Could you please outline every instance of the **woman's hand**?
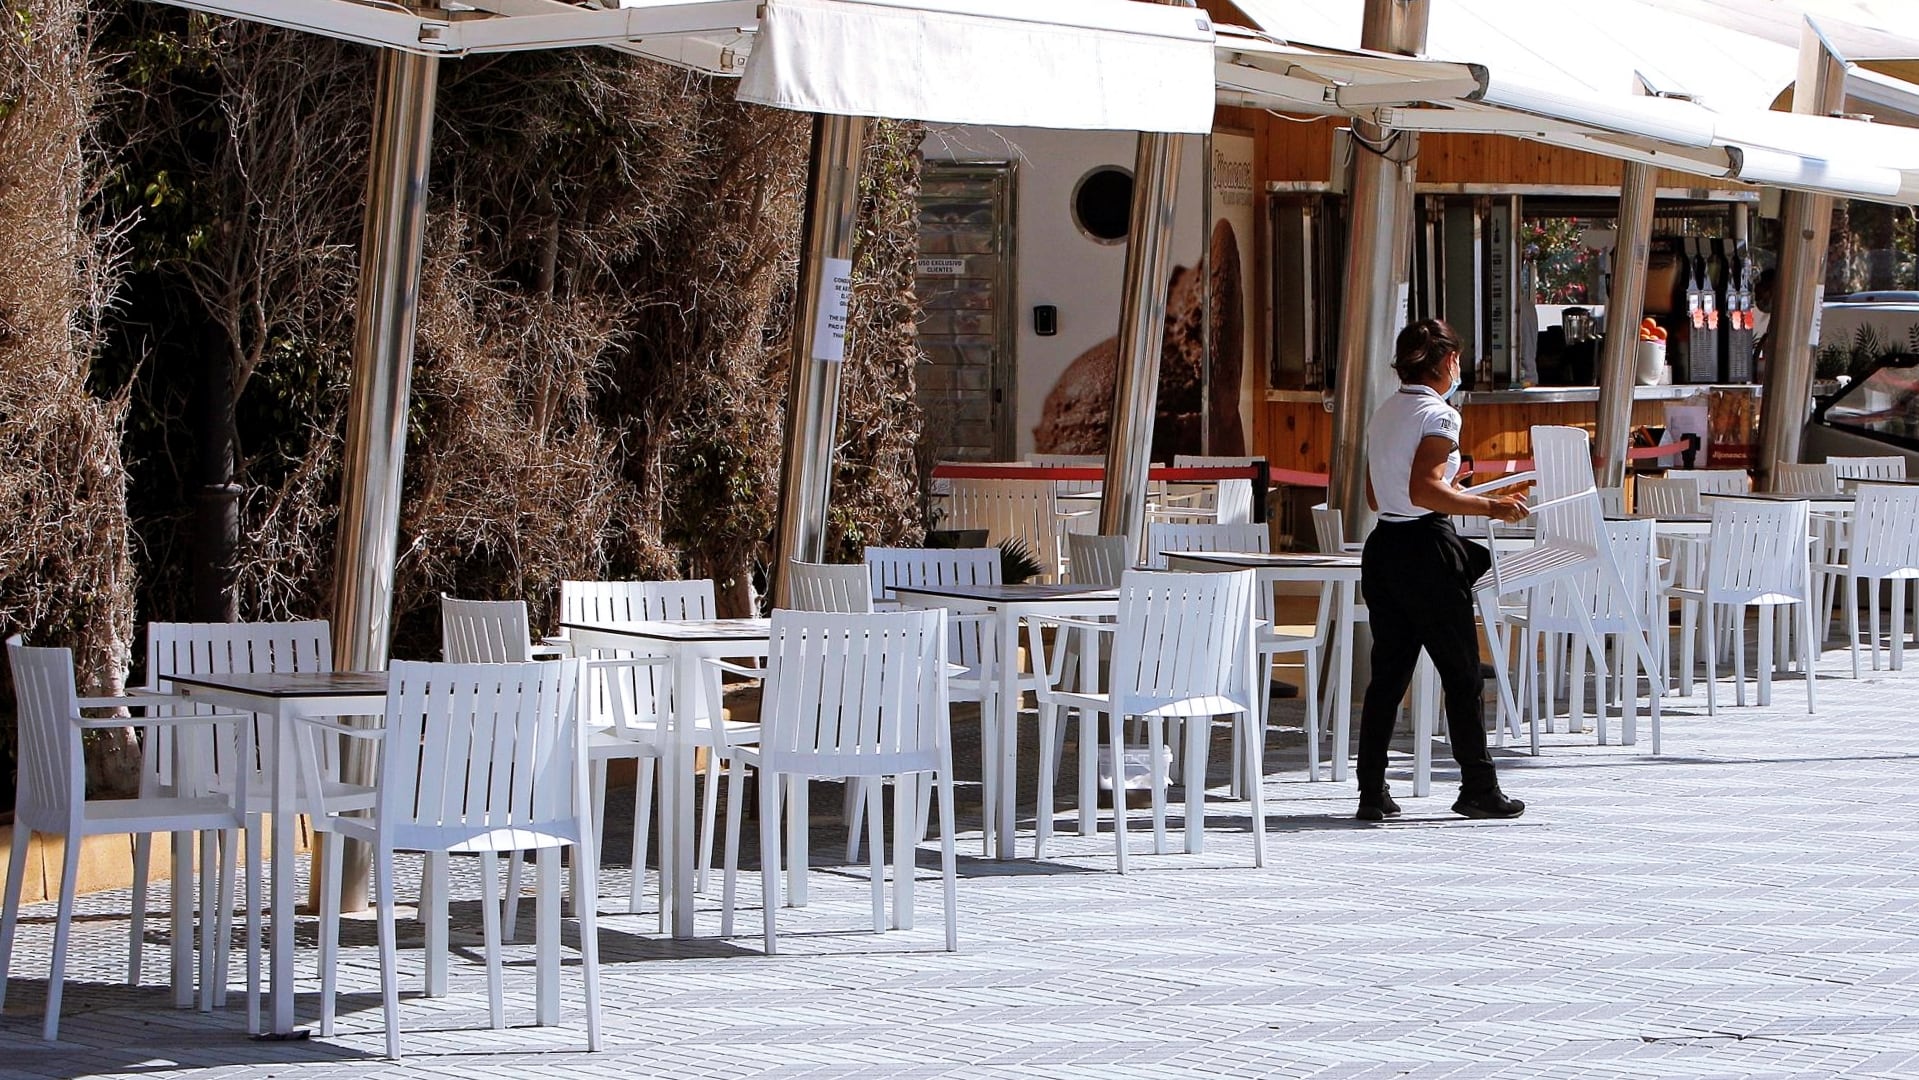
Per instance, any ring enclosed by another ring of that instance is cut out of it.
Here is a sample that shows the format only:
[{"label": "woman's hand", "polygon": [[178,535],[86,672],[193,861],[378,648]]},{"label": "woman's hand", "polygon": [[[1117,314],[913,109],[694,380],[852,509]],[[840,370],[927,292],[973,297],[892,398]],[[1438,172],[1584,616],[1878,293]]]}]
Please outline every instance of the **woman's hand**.
[{"label": "woman's hand", "polygon": [[1501,496],[1487,498],[1488,508],[1485,516],[1506,523],[1518,522],[1530,515],[1530,509],[1523,493],[1513,493]]}]

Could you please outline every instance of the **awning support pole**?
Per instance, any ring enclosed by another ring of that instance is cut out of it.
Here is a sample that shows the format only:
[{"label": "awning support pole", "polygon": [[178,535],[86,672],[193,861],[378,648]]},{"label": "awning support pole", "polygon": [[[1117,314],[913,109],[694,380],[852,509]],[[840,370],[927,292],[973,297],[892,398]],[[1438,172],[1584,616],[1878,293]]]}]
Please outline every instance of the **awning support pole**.
[{"label": "awning support pole", "polygon": [[[387,49],[381,53],[361,250],[361,262],[335,561],[331,632],[336,669],[384,671],[388,664],[411,370],[414,353],[431,144],[439,59]],[[363,844],[350,841],[344,849],[343,911],[364,910],[370,853]],[[348,740],[342,778],[351,783],[371,783],[373,761],[365,740]],[[315,874],[312,889],[323,887]]]},{"label": "awning support pole", "polygon": [[1128,551],[1142,558],[1148,485],[1174,226],[1179,160],[1185,137],[1173,134],[1141,132],[1137,140],[1134,185],[1121,303],[1112,417],[1109,429],[1100,515],[1100,533],[1128,537]]},{"label": "awning support pole", "polygon": [[[1330,504],[1342,511],[1350,539],[1364,538],[1376,517],[1364,498],[1367,470],[1366,429],[1376,406],[1394,382],[1390,366],[1394,338],[1406,315],[1401,305],[1408,279],[1413,223],[1414,165],[1418,136],[1410,131],[1389,131],[1369,121],[1354,119],[1352,126],[1353,166],[1349,200],[1349,255],[1343,280],[1329,496]],[[1429,15],[1427,0],[1366,0],[1360,45],[1367,49],[1413,56],[1424,51]]]},{"label": "awning support pole", "polygon": [[[1771,491],[1774,462],[1798,462],[1805,412],[1811,396],[1816,309],[1822,295],[1833,202],[1830,196],[1788,190],[1782,195],[1780,231],[1783,243],[1776,277],[1775,310],[1769,325],[1758,437],[1752,461],[1757,489]],[[1825,117],[1843,108],[1845,65],[1808,20],[1802,27],[1793,112]]]},{"label": "awning support pole", "polygon": [[1656,189],[1656,169],[1647,163],[1625,161],[1618,215],[1618,232],[1614,252],[1611,291],[1606,300],[1606,324],[1600,364],[1600,385],[1596,426],[1599,486],[1616,488],[1623,485],[1630,431],[1639,328],[1642,317]]},{"label": "awning support pole", "polygon": [[859,207],[858,183],[865,138],[866,118],[822,114],[815,116],[792,337],[785,442],[782,465],[780,520],[772,587],[775,606],[786,606],[789,594],[786,562],[823,560],[827,510],[833,470],[839,389],[843,359],[849,346],[847,315],[856,220]]}]

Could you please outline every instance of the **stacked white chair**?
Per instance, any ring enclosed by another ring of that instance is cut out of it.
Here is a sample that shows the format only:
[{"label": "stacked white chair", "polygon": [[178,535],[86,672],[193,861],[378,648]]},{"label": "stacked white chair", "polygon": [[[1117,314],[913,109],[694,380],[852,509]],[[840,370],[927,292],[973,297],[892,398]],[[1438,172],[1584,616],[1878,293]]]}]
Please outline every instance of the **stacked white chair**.
[{"label": "stacked white chair", "polygon": [[[776,610],[772,616],[759,746],[741,750],[741,762],[758,771],[764,944],[769,956],[777,951],[776,916],[780,903],[782,812],[806,815],[802,780],[815,777],[856,777],[875,791],[883,778],[895,777],[893,927],[912,928],[915,854],[924,814],[918,805],[920,776],[930,776],[939,801],[946,949],[957,949],[956,865],[946,667],[945,613],[937,610],[854,613],[823,613]],[[868,814],[874,931],[885,928],[883,815]],[[740,804],[730,803],[723,889],[723,935],[732,932],[737,873]],[[803,852],[787,852],[789,878],[804,875]],[[806,832],[800,827],[789,832],[803,846]]]},{"label": "stacked white chair", "polygon": [[[1673,587],[1668,593],[1682,601],[1681,690],[1689,694],[1694,650],[1693,626],[1696,618],[1703,620],[1703,639],[1716,642],[1715,624],[1720,608],[1731,608],[1737,704],[1745,705],[1744,662],[1745,608],[1759,606],[1759,705],[1769,705],[1772,661],[1773,607],[1797,606],[1801,662],[1806,684],[1808,714],[1815,710],[1815,661],[1810,564],[1809,506],[1805,501],[1713,500],[1711,536],[1708,540],[1701,588]],[[1717,648],[1706,649],[1708,715],[1716,713]]]},{"label": "stacked white chair", "polygon": [[[1050,745],[1061,707],[1108,718],[1107,744],[1113,765],[1115,837],[1118,870],[1128,868],[1124,727],[1128,717],[1145,721],[1151,777],[1155,853],[1166,851],[1164,758],[1161,752],[1168,721],[1185,724],[1186,851],[1202,849],[1207,746],[1213,717],[1228,715],[1239,729],[1245,774],[1258,777],[1261,742],[1251,684],[1256,668],[1253,628],[1254,573],[1186,573],[1128,571],[1119,585],[1118,618],[1111,623],[1048,617],[1032,621],[1111,635],[1111,663],[1105,691],[1066,691],[1056,684],[1057,664],[1050,661],[1040,685],[1040,745]],[[1052,776],[1041,769],[1036,845],[1041,852],[1051,832]],[[1250,784],[1256,864],[1264,866],[1266,852],[1262,784]]]},{"label": "stacked white chair", "polygon": [[[597,862],[588,793],[586,734],[580,721],[583,665],[578,659],[549,662],[466,664],[393,662],[382,727],[377,732],[320,720],[306,722],[347,737],[380,738],[386,747],[410,749],[380,754],[378,797],[371,817],[315,814],[313,828],[331,834],[324,846],[325,882],[320,921],[322,1036],[334,1033],[339,919],[343,878],[340,838],[358,839],[372,848],[387,1056],[400,1057],[395,919],[395,852],[479,854],[482,868],[482,913],[491,1027],[505,1028],[501,962],[498,855],[526,850],[537,851],[536,1021],[544,1026],[560,1021],[560,853],[568,848],[591,897]],[[595,904],[577,907],[590,1051],[600,1049],[600,1011]]]},{"label": "stacked white chair", "polygon": [[[82,709],[155,707],[128,698],[82,698],[77,695],[71,649],[26,647],[16,635],[7,642],[17,708],[15,757],[18,777],[0,936],[0,1003],[4,1003],[32,834],[62,837],[64,850],[42,1030],[44,1040],[57,1040],[69,940],[84,837],[89,835],[219,833],[225,841],[225,860],[217,875],[230,886],[221,890],[213,912],[202,911],[200,990],[202,1008],[209,1007],[218,974],[213,970],[214,941],[232,921],[232,879],[244,817],[247,770],[236,770],[233,797],[213,791],[211,770],[190,771],[193,762],[183,755],[170,792],[120,800],[87,799],[82,733],[89,728],[125,727],[128,718],[84,719]],[[146,719],[148,727],[229,726],[246,718],[183,712]],[[248,936],[257,957],[258,925],[257,883],[249,872]],[[191,942],[176,942],[175,978],[191,980]],[[247,980],[250,1012],[257,1015],[257,964]],[[191,875],[191,864],[176,866],[175,874]],[[190,898],[191,889],[180,889],[175,897]],[[212,865],[202,865],[202,875],[216,873]]]}]

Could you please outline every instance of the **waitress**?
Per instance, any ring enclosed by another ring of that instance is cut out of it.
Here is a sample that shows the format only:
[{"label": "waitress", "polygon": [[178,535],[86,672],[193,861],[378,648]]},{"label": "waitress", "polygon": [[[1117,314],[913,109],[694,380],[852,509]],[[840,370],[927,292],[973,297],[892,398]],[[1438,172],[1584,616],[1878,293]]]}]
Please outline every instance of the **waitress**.
[{"label": "waitress", "polygon": [[1429,319],[1412,323],[1396,338],[1394,366],[1402,385],[1373,415],[1369,427],[1368,503],[1378,512],[1378,523],[1364,546],[1361,583],[1372,633],[1371,682],[1364,697],[1358,752],[1359,820],[1378,821],[1400,814],[1384,779],[1398,705],[1408,689],[1422,647],[1431,658],[1442,682],[1451,748],[1460,770],[1461,793],[1452,810],[1468,818],[1516,818],[1525,804],[1502,794],[1487,746],[1482,703],[1482,675],[1472,596],[1473,583],[1491,564],[1485,548],[1459,538],[1447,515],[1487,516],[1506,523],[1521,520],[1529,513],[1522,492],[1491,499],[1458,491],[1460,413],[1446,401],[1460,385],[1460,342],[1445,322]]}]

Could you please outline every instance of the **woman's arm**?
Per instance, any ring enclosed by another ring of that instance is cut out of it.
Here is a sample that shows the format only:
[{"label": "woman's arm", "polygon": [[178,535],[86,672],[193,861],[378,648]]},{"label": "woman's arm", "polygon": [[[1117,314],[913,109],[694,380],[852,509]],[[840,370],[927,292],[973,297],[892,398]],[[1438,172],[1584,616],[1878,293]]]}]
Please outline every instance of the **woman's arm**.
[{"label": "woman's arm", "polygon": [[1455,489],[1444,480],[1444,471],[1454,444],[1443,436],[1429,435],[1421,439],[1416,450],[1409,479],[1409,498],[1414,505],[1424,509],[1450,515],[1483,516],[1509,522],[1521,520],[1529,514],[1523,491],[1516,491],[1493,498],[1468,494]]}]

